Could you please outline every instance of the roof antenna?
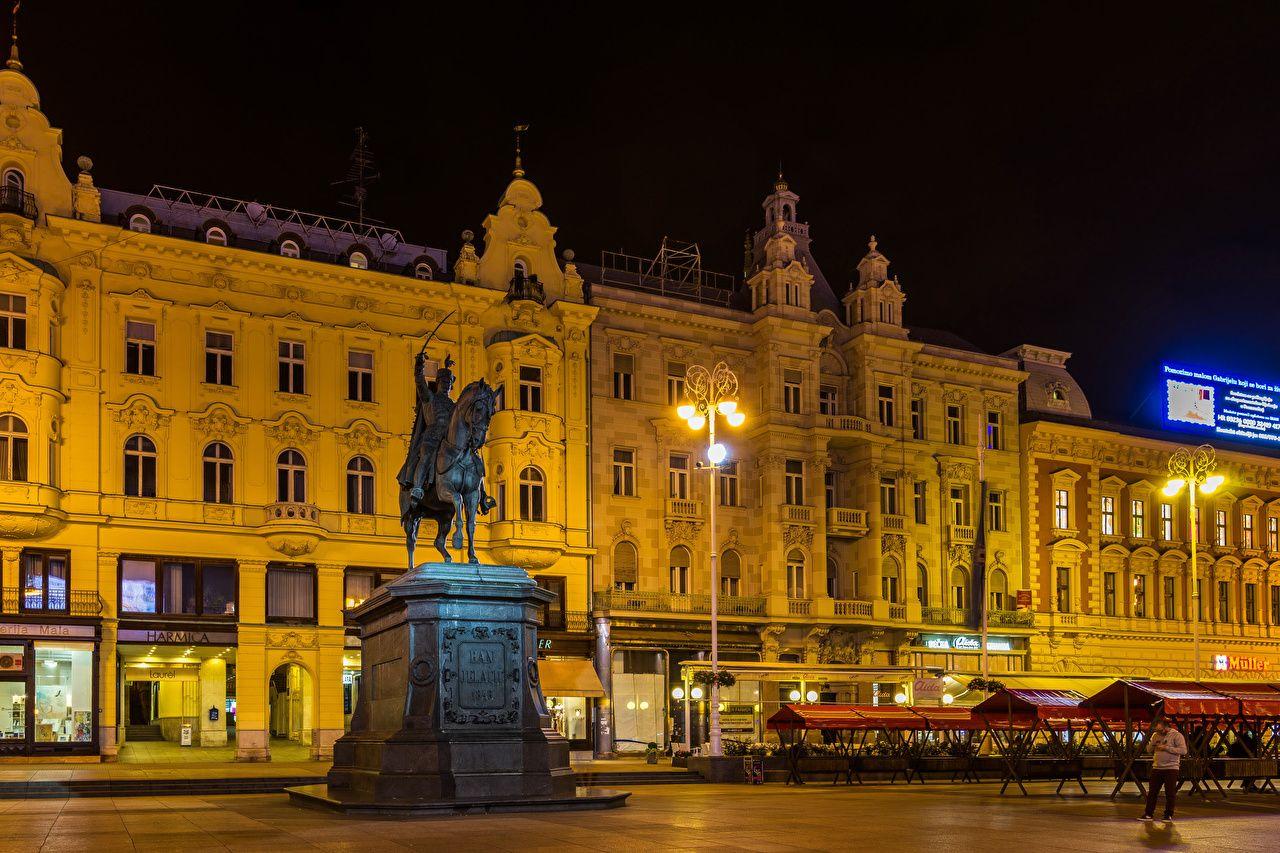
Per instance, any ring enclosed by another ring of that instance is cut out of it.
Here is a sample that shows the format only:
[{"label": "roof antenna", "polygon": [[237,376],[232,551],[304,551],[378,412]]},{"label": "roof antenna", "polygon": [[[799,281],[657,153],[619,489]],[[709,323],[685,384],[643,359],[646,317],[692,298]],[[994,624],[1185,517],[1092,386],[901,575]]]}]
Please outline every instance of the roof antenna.
[{"label": "roof antenna", "polygon": [[11,47],[9,57],[6,63],[6,67],[16,71],[21,71],[23,67],[19,59],[18,44],[18,13],[21,4],[21,0],[15,0],[11,13],[12,23]]},{"label": "roof antenna", "polygon": [[525,132],[529,129],[529,125],[525,123],[519,123],[514,126],[515,138],[515,166],[513,170],[513,176],[517,178],[524,178],[525,172],[522,166],[521,149],[521,134]]},{"label": "roof antenna", "polygon": [[[349,158],[349,166],[345,179],[333,182],[333,186],[351,185],[351,196],[339,202],[342,206],[355,208],[357,224],[362,226],[366,223],[365,208],[368,195],[368,184],[380,179],[373,156],[368,147],[368,135],[362,126],[355,129],[356,143]],[[368,222],[378,222],[371,218]]]}]

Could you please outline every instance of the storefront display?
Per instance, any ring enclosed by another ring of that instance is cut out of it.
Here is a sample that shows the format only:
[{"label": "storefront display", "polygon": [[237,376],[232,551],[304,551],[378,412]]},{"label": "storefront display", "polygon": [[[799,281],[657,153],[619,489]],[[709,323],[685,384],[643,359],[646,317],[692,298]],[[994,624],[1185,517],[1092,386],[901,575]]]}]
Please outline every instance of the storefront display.
[{"label": "storefront display", "polygon": [[36,642],[34,676],[35,683],[34,736],[35,742],[88,743],[93,739],[92,713],[93,675],[93,645],[88,643],[62,643]]},{"label": "storefront display", "polygon": [[[96,716],[97,678],[96,627],[88,625],[53,625],[34,623],[4,623],[0,628],[9,638],[0,639],[0,755],[91,754],[97,749],[97,725]],[[85,637],[81,640],[21,639],[32,635]]]}]

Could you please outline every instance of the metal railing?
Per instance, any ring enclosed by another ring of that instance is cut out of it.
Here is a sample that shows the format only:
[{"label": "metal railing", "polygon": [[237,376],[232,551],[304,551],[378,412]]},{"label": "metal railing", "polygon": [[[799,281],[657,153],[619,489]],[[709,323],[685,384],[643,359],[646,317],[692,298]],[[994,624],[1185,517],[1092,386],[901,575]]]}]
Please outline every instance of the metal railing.
[{"label": "metal railing", "polygon": [[968,624],[969,619],[969,610],[964,608],[946,607],[924,607],[922,611],[922,621],[927,624],[960,625]]},{"label": "metal railing", "polygon": [[518,270],[509,283],[506,301],[533,301],[541,304],[545,303],[544,287],[536,275],[525,275]]},{"label": "metal railing", "polygon": [[38,211],[34,194],[23,190],[16,186],[6,185],[0,187],[0,212],[15,213],[33,220],[37,218]]},{"label": "metal railing", "polygon": [[39,590],[33,590],[25,593],[22,589],[11,587],[4,587],[0,596],[0,603],[4,615],[31,614],[42,614],[93,617],[100,615],[103,609],[103,602],[98,592],[91,590],[78,590],[62,591],[49,589],[46,603]]},{"label": "metal railing", "polygon": [[987,616],[989,626],[1005,626],[1028,627],[1034,624],[1034,613],[1029,610],[989,610]]},{"label": "metal railing", "polygon": [[[679,594],[662,591],[631,591],[611,589],[598,591],[594,596],[598,607],[611,610],[632,611],[711,614],[710,594]],[[722,596],[718,597],[718,610],[721,615],[764,616],[765,600],[762,596]]]}]

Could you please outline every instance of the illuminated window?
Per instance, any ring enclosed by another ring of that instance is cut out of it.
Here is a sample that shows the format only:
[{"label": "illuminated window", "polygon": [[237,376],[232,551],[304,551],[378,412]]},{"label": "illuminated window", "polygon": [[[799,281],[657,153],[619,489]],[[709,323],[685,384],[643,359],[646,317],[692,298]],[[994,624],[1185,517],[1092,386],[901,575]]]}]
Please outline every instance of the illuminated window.
[{"label": "illuminated window", "polygon": [[213,442],[206,446],[203,455],[203,495],[205,503],[221,503],[228,504],[233,502],[233,459],[231,449],[223,442]]},{"label": "illuminated window", "polygon": [[1174,537],[1174,529],[1173,506],[1169,503],[1160,503],[1160,509],[1161,539],[1167,541],[1172,541]]},{"label": "illuminated window", "polygon": [[306,394],[305,369],[305,347],[302,342],[282,340],[278,342],[278,391],[285,393]]},{"label": "illuminated window", "polygon": [[1272,516],[1267,516],[1267,531],[1268,543],[1267,547],[1269,551],[1274,552],[1280,551],[1280,518]]},{"label": "illuminated window", "polygon": [[214,226],[207,229],[205,233],[205,243],[213,245],[226,246],[228,242],[227,234],[222,228]]},{"label": "illuminated window", "polygon": [[231,334],[221,332],[207,331],[205,337],[205,382],[209,384],[228,386],[233,385],[233,338]]},{"label": "illuminated window", "polygon": [[789,460],[785,462],[784,484],[785,488],[785,503],[789,505],[802,505],[804,501],[804,464],[802,460]]},{"label": "illuminated window", "polygon": [[154,323],[141,321],[126,321],[126,338],[125,371],[129,374],[147,376],[156,376],[156,328]]},{"label": "illuminated window", "polygon": [[26,551],[22,553],[22,611],[68,611],[69,572],[69,556],[67,552]]},{"label": "illuminated window", "polygon": [[23,482],[28,481],[28,431],[24,422],[15,415],[2,415],[0,419],[0,480]]},{"label": "illuminated window", "polygon": [[1067,567],[1056,567],[1056,607],[1058,612],[1067,613],[1071,612],[1071,569]]},{"label": "illuminated window", "polygon": [[0,348],[21,349],[26,349],[26,297],[13,294],[0,293]]},{"label": "illuminated window", "polygon": [[519,486],[520,518],[527,521],[542,522],[546,520],[545,475],[536,467],[528,466],[521,471]]},{"label": "illuminated window", "polygon": [[1065,530],[1070,528],[1070,492],[1066,489],[1055,489],[1054,494],[1054,524],[1055,528]]},{"label": "illuminated window", "polygon": [[157,454],[155,444],[149,437],[142,435],[133,435],[126,441],[124,452],[124,491],[127,496],[154,498],[156,493]]},{"label": "illuminated window", "polygon": [[1225,510],[1217,510],[1215,513],[1215,533],[1214,544],[1220,546],[1228,546],[1228,536],[1227,513]]},{"label": "illuminated window", "polygon": [[374,515],[374,497],[375,489],[374,466],[368,458],[357,455],[349,461],[346,472],[347,494],[347,512],[366,515]]},{"label": "illuminated window", "polygon": [[277,461],[277,501],[302,503],[306,501],[306,466],[305,459],[299,451],[292,449],[287,449],[279,454]]},{"label": "illuminated window", "polygon": [[352,251],[348,257],[349,266],[356,269],[367,270],[369,266],[368,256],[364,253],[360,251]]},{"label": "illuminated window", "polygon": [[1115,500],[1113,496],[1103,496],[1101,499],[1101,535],[1115,535]]},{"label": "illuminated window", "polygon": [[625,449],[614,448],[613,453],[613,495],[635,497],[635,450]]},{"label": "illuminated window", "polygon": [[895,423],[894,387],[890,385],[879,385],[877,391],[877,410],[879,422],[882,426],[892,427]]},{"label": "illuminated window", "polygon": [[802,599],[806,597],[805,559],[803,553],[797,549],[793,549],[788,553],[786,562],[787,576],[787,597],[794,599]]},{"label": "illuminated window", "polygon": [[963,411],[960,405],[947,405],[946,410],[946,442],[957,446],[963,443]]},{"label": "illuminated window", "polygon": [[1130,531],[1132,536],[1136,538],[1143,538],[1145,535],[1145,501],[1137,499],[1131,501],[1131,526]]},{"label": "illuminated window", "polygon": [[1255,546],[1254,533],[1254,516],[1250,513],[1246,512],[1241,515],[1241,547],[1247,549],[1253,549]]},{"label": "illuminated window", "polygon": [[130,216],[128,223],[128,229],[134,232],[143,233],[150,233],[152,229],[152,225],[150,217],[141,213],[136,213]]},{"label": "illuminated window", "polygon": [[1116,590],[1117,578],[1115,572],[1106,572],[1104,575],[1104,614],[1107,616],[1116,616]]},{"label": "illuminated window", "polygon": [[1133,578],[1133,615],[1136,617],[1146,617],[1146,578],[1142,575],[1135,575]]},{"label": "illuminated window", "polygon": [[291,239],[287,239],[281,242],[279,249],[279,255],[290,258],[300,258],[300,247],[298,243]]}]

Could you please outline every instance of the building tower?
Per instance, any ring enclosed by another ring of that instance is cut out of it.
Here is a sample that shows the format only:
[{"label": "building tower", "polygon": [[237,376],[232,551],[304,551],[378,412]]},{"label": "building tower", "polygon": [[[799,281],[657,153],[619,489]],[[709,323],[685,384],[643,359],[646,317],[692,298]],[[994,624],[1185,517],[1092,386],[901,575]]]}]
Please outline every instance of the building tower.
[{"label": "building tower", "polygon": [[866,332],[890,337],[907,338],[907,332],[903,320],[903,307],[905,296],[897,279],[888,275],[889,259],[878,251],[876,237],[872,235],[868,243],[868,252],[857,265],[858,281],[852,285],[843,300],[847,324],[859,332]]}]

